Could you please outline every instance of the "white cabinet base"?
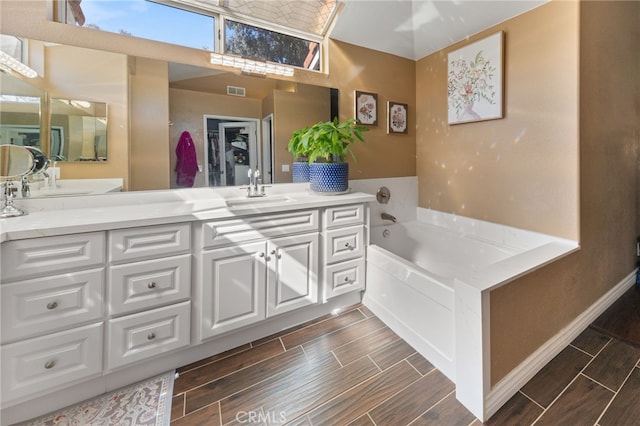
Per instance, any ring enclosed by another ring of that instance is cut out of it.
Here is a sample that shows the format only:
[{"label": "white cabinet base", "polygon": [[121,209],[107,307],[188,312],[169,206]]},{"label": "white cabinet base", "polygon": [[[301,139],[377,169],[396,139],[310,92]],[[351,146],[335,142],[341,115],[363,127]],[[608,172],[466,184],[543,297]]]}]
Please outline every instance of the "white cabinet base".
[{"label": "white cabinet base", "polygon": [[[351,292],[328,301],[271,318],[249,327],[229,333],[201,344],[155,357],[117,370],[52,393],[42,392],[34,392],[26,402],[17,402],[3,405],[0,411],[0,424],[4,425],[25,421],[78,402],[149,378],[202,359],[237,347],[294,326],[338,311],[361,302],[361,292]],[[38,403],[32,402],[37,397]]]}]

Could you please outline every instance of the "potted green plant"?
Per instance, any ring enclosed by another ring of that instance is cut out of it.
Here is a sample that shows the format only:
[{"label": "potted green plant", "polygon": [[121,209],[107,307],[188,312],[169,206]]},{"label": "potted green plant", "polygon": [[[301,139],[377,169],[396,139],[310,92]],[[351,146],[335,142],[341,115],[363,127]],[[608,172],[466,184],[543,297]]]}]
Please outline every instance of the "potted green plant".
[{"label": "potted green plant", "polygon": [[339,121],[337,117],[332,121],[320,122],[310,127],[301,136],[301,143],[305,148],[310,166],[310,186],[313,191],[325,193],[336,193],[348,191],[348,163],[345,162],[347,154],[351,155],[355,162],[356,159],[351,149],[351,144],[359,141],[364,142],[363,132],[368,131],[366,127],[359,125],[355,119]]},{"label": "potted green plant", "polygon": [[307,150],[308,138],[303,139],[303,136],[308,132],[308,126],[293,132],[288,144],[288,150],[293,154],[294,160],[292,165],[293,183],[309,182],[309,177],[310,163],[309,165]]}]

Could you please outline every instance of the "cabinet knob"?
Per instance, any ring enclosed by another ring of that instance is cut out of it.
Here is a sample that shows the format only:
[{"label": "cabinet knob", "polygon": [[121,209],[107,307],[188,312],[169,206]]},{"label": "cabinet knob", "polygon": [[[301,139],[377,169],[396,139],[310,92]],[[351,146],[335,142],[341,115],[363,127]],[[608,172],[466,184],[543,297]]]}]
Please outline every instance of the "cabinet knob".
[{"label": "cabinet knob", "polygon": [[50,360],[46,362],[44,366],[45,369],[50,369],[54,367],[55,366],[55,362],[54,360]]},{"label": "cabinet knob", "polygon": [[150,289],[154,289],[156,288],[156,284],[155,282],[151,282],[148,284],[148,288]]},{"label": "cabinet knob", "polygon": [[274,248],[270,253],[271,255],[275,255],[276,254],[276,250]]},{"label": "cabinet knob", "polygon": [[156,337],[155,333],[151,333],[147,335],[147,339],[150,340],[152,340],[156,338]]},{"label": "cabinet knob", "polygon": [[260,252],[259,255],[259,257],[263,258],[264,256],[265,258],[265,253],[264,252]]},{"label": "cabinet knob", "polygon": [[58,304],[56,301],[52,301],[54,302],[49,302],[46,306],[48,310],[52,310],[57,308]]},{"label": "cabinet knob", "polygon": [[349,282],[350,281],[349,277],[345,277],[344,280],[344,282]]}]

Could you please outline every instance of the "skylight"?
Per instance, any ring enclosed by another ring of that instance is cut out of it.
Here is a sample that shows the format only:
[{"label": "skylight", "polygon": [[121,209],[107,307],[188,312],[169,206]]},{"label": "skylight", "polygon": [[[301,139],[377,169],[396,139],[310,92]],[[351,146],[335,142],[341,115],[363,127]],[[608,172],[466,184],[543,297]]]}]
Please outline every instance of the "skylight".
[{"label": "skylight", "polygon": [[324,36],[335,13],[336,5],[336,0],[203,0],[173,0],[166,3],[182,4],[194,7],[199,9],[212,11],[218,13],[227,13],[234,17],[248,17],[287,28],[320,36]]}]

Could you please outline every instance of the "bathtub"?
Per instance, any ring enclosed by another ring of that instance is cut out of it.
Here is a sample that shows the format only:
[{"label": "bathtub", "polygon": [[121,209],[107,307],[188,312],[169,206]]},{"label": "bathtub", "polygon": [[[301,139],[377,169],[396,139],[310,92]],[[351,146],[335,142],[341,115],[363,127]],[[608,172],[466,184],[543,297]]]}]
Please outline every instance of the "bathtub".
[{"label": "bathtub", "polygon": [[[487,361],[489,321],[488,300],[489,291],[578,249],[576,242],[524,230],[418,208],[417,220],[404,223],[372,226],[367,254],[366,285],[363,301],[380,319],[456,384],[456,396],[477,417],[482,418],[487,387],[488,365]],[[457,382],[456,377],[465,377]]]}]

